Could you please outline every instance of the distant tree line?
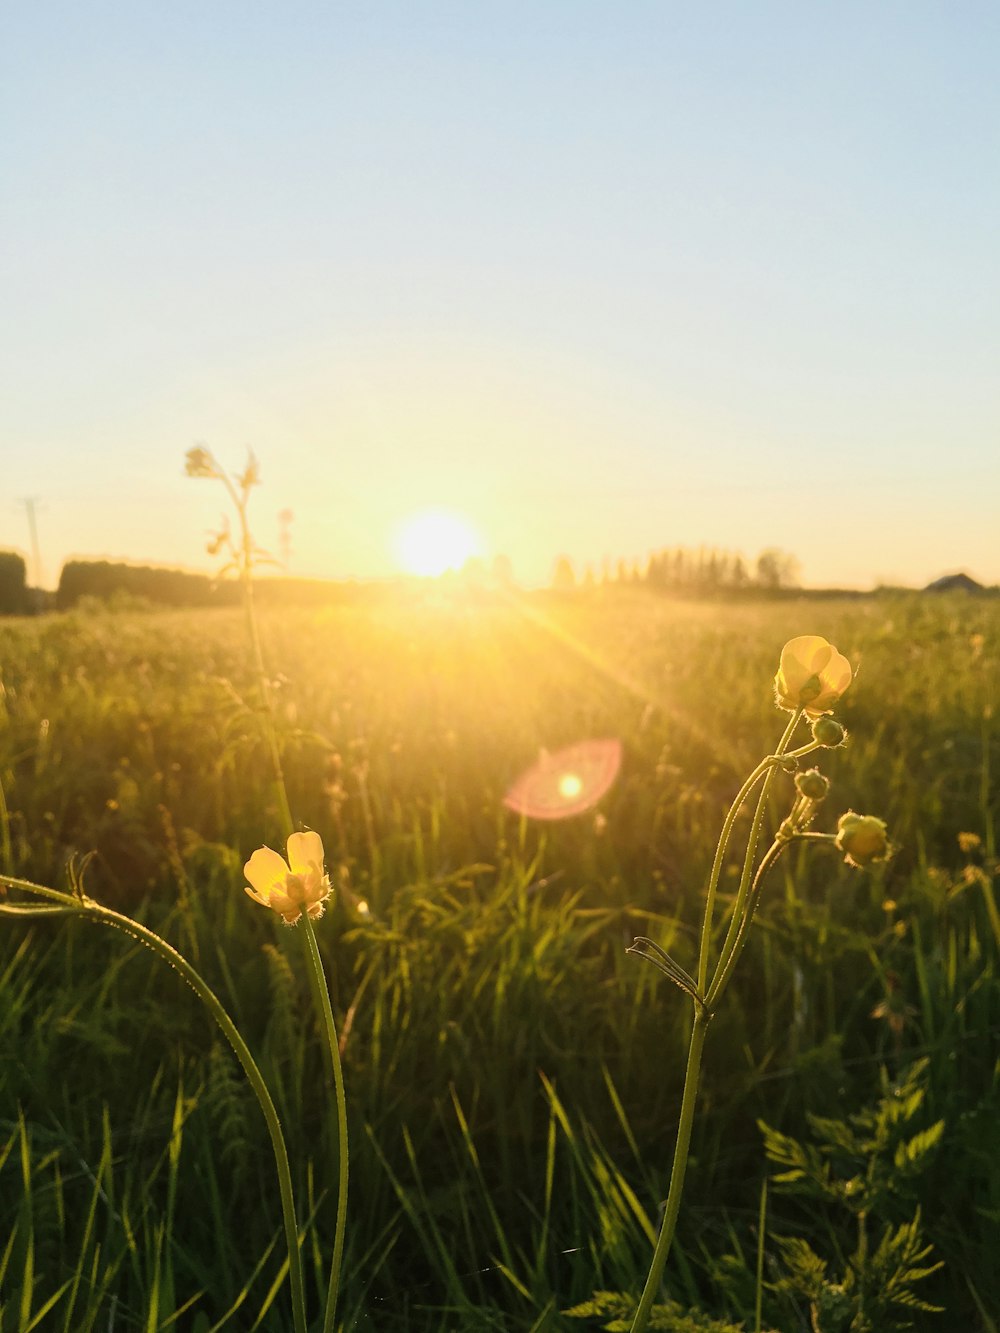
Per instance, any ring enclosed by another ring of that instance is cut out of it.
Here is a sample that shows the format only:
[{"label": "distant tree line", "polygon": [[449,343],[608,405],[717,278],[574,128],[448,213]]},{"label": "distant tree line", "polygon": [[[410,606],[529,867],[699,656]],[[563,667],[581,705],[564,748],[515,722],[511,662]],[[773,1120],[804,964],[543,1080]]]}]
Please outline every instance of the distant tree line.
[{"label": "distant tree line", "polygon": [[[238,604],[241,597],[240,583],[234,579],[213,579],[206,575],[165,568],[134,565],[121,562],[75,560],[65,563],[54,602],[59,609],[70,609],[86,598],[109,603],[132,603],[174,607],[224,607]],[[262,604],[329,605],[391,599],[408,581],[359,582],[283,577],[255,577],[254,596]]]},{"label": "distant tree line", "polygon": [[29,609],[29,597],[26,579],[26,565],[23,557],[14,552],[0,550],[0,614],[23,614]]},{"label": "distant tree line", "polygon": [[104,600],[126,597],[144,600],[154,604],[180,607],[234,604],[238,597],[238,587],[228,584],[214,584],[207,576],[171,569],[133,565],[120,562],[73,560],[63,565],[56,596],[56,604],[61,609],[69,609],[86,596]]},{"label": "distant tree line", "polygon": [[755,589],[774,591],[798,586],[799,562],[795,557],[776,548],[768,548],[759,554],[752,566],[748,565],[742,554],[708,547],[696,548],[672,547],[653,552],[645,562],[619,560],[613,565],[606,560],[599,579],[592,566],[586,566],[579,585],[572,562],[567,556],[560,556],[556,562],[552,584],[557,591],[569,591],[578,586],[589,587],[616,585],[642,586],[651,590],[696,595]]}]

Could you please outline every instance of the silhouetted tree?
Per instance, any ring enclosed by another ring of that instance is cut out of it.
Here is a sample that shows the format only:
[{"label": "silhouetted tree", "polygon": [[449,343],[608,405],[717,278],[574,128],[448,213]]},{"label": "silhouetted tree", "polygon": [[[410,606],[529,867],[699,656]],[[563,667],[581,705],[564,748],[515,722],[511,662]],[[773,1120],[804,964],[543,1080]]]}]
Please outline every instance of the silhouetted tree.
[{"label": "silhouetted tree", "polygon": [[215,584],[206,576],[173,569],[130,565],[125,563],[80,560],[67,562],[62,569],[56,598],[59,608],[72,607],[81,597],[90,596],[106,599],[118,594],[124,594],[161,605],[180,606],[217,605],[235,603],[239,593],[234,583]]},{"label": "silhouetted tree", "polygon": [[768,548],[759,554],[756,564],[756,579],[758,586],[764,589],[774,590],[796,586],[798,580],[799,562],[795,557],[777,548]]},{"label": "silhouetted tree", "polygon": [[23,557],[14,552],[5,551],[0,553],[0,614],[19,614],[27,611],[26,566]]}]

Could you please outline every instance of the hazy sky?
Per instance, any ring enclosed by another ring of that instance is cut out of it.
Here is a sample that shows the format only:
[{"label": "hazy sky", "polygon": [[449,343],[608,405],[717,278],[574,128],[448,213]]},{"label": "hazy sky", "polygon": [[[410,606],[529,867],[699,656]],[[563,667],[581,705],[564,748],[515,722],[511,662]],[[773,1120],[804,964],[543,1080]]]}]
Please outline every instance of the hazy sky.
[{"label": "hazy sky", "polygon": [[203,543],[225,507],[216,486],[183,477],[184,450],[202,441],[235,468],[253,447],[266,483],[253,499],[260,541],[275,544],[279,510],[292,509],[293,573],[365,577],[392,571],[394,532],[405,515],[430,504],[459,510],[526,580],[546,579],[559,551],[581,562],[703,542],[753,555],[772,544],[799,555],[806,584],[923,581],[953,567],[1000,582],[1000,8],[992,3],[651,3],[574,0],[314,3],[242,0],[6,0],[0,12],[0,545],[29,550],[24,497],[35,496],[46,583],[72,553],[212,568]]}]

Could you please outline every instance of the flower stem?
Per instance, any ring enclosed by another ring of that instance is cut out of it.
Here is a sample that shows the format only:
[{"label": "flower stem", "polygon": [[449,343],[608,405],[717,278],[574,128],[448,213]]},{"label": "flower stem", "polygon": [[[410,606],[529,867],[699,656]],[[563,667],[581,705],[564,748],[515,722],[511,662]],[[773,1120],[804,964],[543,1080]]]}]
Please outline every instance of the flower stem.
[{"label": "flower stem", "polygon": [[720,964],[705,1001],[707,1008],[714,1010],[730,979],[746,942],[759,899],[763,878],[788,844],[788,840],[774,842],[763,856],[746,899],[739,927],[731,950],[724,963]]},{"label": "flower stem", "polygon": [[743,869],[730,923],[716,969],[717,978],[728,962],[740,929],[752,877],[755,853],[771,784],[777,763],[786,756],[787,747],[803,712],[800,707],[793,714],[772,757],[773,761],[764,778],[748,838]]},{"label": "flower stem", "polygon": [[14,867],[10,829],[10,817],[2,781],[0,779],[0,860],[2,860],[2,869],[8,873],[12,872]]},{"label": "flower stem", "polygon": [[218,474],[237,512],[240,530],[240,548],[238,563],[247,632],[252,654],[260,705],[260,722],[263,739],[270,759],[274,789],[280,818],[287,838],[295,829],[285,783],[269,682],[265,666],[254,597],[253,572],[254,545],[248,518],[246,496],[240,497],[229,476],[220,466]]},{"label": "flower stem", "polygon": [[631,1333],[643,1333],[647,1326],[655,1299],[657,1295],[676,1227],[687,1164],[698,1090],[702,1052],[709,1020],[708,1012],[700,1005],[696,1004],[687,1061],[684,1085],[668,1195],[660,1230],[644,1289],[631,1326]]},{"label": "flower stem", "polygon": [[700,943],[697,979],[699,992],[704,993],[706,986],[715,898],[722,867],[735,821],[744,803],[757,783],[785,760],[804,756],[819,748],[818,743],[812,742],[795,751],[786,752],[784,748],[793,733],[797,714],[783,736],[776,753],[768,756],[754,769],[737,794],[726,816],[717,846],[707,886]]},{"label": "flower stem", "polygon": [[759,764],[744,783],[734,800],[726,816],[718,843],[707,887],[700,943],[697,980],[699,991],[703,992],[706,985],[712,923],[716,892],[723,862],[735,821],[744,803],[758,781],[780,761],[780,756],[769,756]]},{"label": "flower stem", "polygon": [[[75,912],[96,922],[111,926],[146,946],[172,967],[192,988],[209,1011],[232,1048],[248,1079],[264,1116],[270,1138],[277,1172],[287,1249],[295,1333],[307,1333],[303,1280],[293,1190],[287,1150],[278,1113],[259,1069],[238,1029],[219,999],[187,959],[153,931],[130,918],[100,905],[88,898],[80,898],[7,876],[0,876],[0,881],[62,905],[62,910]],[[21,908],[18,915],[29,915],[30,908]],[[48,914],[53,908],[43,907],[37,911]]]},{"label": "flower stem", "polygon": [[[704,1001],[694,1000],[694,1012],[668,1196],[649,1272],[630,1332],[643,1333],[647,1326],[676,1228],[693,1127],[704,1043],[715,1000],[720,992],[719,977],[725,985],[745,938],[757,899],[749,903],[765,869],[772,863],[766,854],[758,875],[751,881],[755,852],[774,769],[782,762],[803,710],[798,708],[789,721],[774,754],[766,757],[744,782],[724,821],[710,875],[700,942],[697,978],[699,996],[703,994],[707,977],[714,901],[724,857],[738,812],[756,784],[763,781],[748,840],[742,875],[732,918],[711,989]],[[806,746],[795,755],[808,752],[813,746]]]},{"label": "flower stem", "polygon": [[333,1333],[335,1313],[338,1296],[346,1225],[349,1157],[346,1100],[339,1045],[329,992],[329,988],[312,922],[307,913],[302,919],[307,942],[307,953],[310,965],[309,972],[314,1001],[323,1021],[329,1051],[335,1089],[338,1127],[338,1190],[334,1245],[323,1328],[323,1333]]}]

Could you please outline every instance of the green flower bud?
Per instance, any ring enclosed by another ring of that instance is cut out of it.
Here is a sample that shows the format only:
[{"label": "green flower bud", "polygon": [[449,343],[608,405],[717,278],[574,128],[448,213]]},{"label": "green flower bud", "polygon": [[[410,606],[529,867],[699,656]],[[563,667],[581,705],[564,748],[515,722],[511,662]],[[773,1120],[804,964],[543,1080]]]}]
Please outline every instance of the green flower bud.
[{"label": "green flower bud", "polygon": [[849,810],[839,818],[835,844],[843,854],[848,864],[857,867],[863,867],[887,859],[891,852],[886,823],[875,816],[858,814]]},{"label": "green flower bud", "polygon": [[795,775],[795,786],[799,794],[803,797],[813,801],[821,801],[828,793],[830,786],[829,780],[816,767]]},{"label": "green flower bud", "polygon": [[834,748],[842,744],[847,734],[845,728],[831,716],[823,715],[814,720],[811,727],[813,738],[818,744],[826,748]]}]

